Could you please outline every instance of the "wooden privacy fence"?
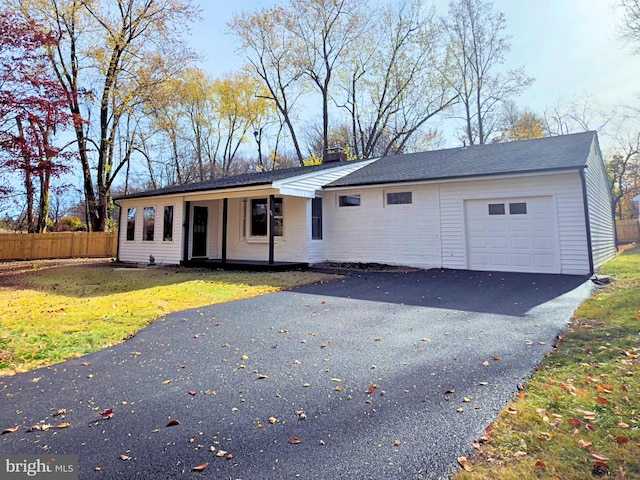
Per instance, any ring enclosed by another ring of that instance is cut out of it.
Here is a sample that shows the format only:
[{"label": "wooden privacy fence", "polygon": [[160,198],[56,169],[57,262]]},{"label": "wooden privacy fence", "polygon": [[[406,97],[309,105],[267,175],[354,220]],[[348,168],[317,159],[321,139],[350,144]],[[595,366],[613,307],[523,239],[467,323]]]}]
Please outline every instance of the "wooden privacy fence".
[{"label": "wooden privacy fence", "polygon": [[117,232],[58,232],[56,233],[34,234],[11,233],[7,234],[0,234],[0,260],[23,260],[94,257],[115,257],[117,248]]},{"label": "wooden privacy fence", "polygon": [[640,225],[638,219],[628,219],[624,220],[616,220],[616,230],[618,243],[623,243],[640,242]]}]

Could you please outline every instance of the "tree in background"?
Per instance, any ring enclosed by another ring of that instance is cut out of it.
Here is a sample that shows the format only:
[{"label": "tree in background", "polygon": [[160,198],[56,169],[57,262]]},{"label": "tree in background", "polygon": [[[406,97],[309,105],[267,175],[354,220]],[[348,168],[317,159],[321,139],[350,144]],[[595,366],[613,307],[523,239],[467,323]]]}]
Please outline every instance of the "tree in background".
[{"label": "tree in background", "polygon": [[506,26],[505,16],[501,13],[494,13],[492,3],[486,0],[455,0],[450,3],[448,15],[442,21],[449,43],[449,69],[442,71],[458,94],[461,105],[461,113],[458,117],[464,122],[460,139],[469,145],[489,143],[499,129],[499,114],[503,103],[512,99],[533,82],[532,78],[526,76],[522,67],[516,70],[504,71],[501,68],[510,49],[509,40],[503,33]]},{"label": "tree in background", "polygon": [[192,57],[186,50],[181,39],[186,23],[198,14],[189,0],[114,0],[109,2],[85,0],[10,0],[14,7],[26,17],[43,23],[58,39],[58,43],[49,49],[49,58],[61,86],[69,92],[70,111],[74,118],[74,131],[83,174],[88,228],[93,231],[108,230],[111,205],[111,186],[121,170],[127,167],[134,152],[139,151],[140,116],[147,96],[186,64]]},{"label": "tree in background", "polygon": [[55,145],[55,136],[58,131],[71,124],[71,117],[68,111],[67,92],[56,80],[49,66],[45,49],[55,47],[57,40],[40,26],[7,11],[1,11],[0,16],[0,168],[20,172],[26,196],[25,218],[28,233],[45,232],[48,227],[51,181],[69,169],[70,155]]},{"label": "tree in background", "polygon": [[378,19],[371,30],[376,33],[359,37],[349,52],[348,61],[340,76],[339,84],[344,94],[344,100],[339,101],[340,106],[348,112],[351,126],[351,148],[356,158],[366,158],[403,153],[411,150],[432,148],[431,141],[435,132],[420,133],[425,123],[457,102],[458,95],[440,71],[446,69],[442,30],[435,20],[434,8],[427,8],[423,0],[409,0],[385,6],[381,12],[374,14]]}]

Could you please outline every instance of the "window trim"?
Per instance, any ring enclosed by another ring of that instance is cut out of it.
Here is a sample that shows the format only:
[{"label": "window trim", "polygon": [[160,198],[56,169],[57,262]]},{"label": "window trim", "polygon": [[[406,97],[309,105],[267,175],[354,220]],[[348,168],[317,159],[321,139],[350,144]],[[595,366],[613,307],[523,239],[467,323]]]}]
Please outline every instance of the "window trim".
[{"label": "window trim", "polygon": [[[338,208],[355,207],[360,207],[362,202],[361,198],[361,194],[357,194],[347,195],[338,195]],[[357,203],[346,203],[350,199],[357,199]]]},{"label": "window trim", "polygon": [[137,207],[130,207],[127,211],[127,216],[126,241],[131,242],[135,242],[135,232],[137,211]]},{"label": "window trim", "polygon": [[[143,233],[142,240],[145,242],[151,242],[155,241],[155,232],[156,214],[156,210],[157,210],[155,206],[143,207]],[[147,217],[147,212],[153,210],[153,216],[151,219]],[[150,233],[151,233],[150,238],[148,238],[149,230],[149,225],[151,226]]]},{"label": "window trim", "polygon": [[[163,208],[163,233],[162,238],[163,242],[173,242],[174,220],[174,216],[175,210],[174,205],[165,205]],[[170,221],[169,222],[170,228],[169,235],[167,235],[167,209],[171,209]]]},{"label": "window trim", "polygon": [[[503,202],[501,203],[488,203],[488,215],[491,216],[505,215],[506,214],[505,203]],[[495,209],[492,212],[492,207],[500,207],[502,208],[497,208],[497,212]]]},{"label": "window trim", "polygon": [[323,197],[315,197],[311,199],[311,236],[312,240],[323,240]]},{"label": "window trim", "polygon": [[[390,205],[396,206],[397,205],[413,205],[413,191],[409,190],[402,191],[384,191],[384,202],[385,206]],[[408,202],[404,201],[396,202],[389,202],[389,195],[408,195]]]},{"label": "window trim", "polygon": [[[263,241],[268,240],[270,231],[270,221],[269,217],[270,213],[270,205],[269,203],[270,197],[256,197],[246,199],[245,209],[243,207],[243,212],[244,220],[248,221],[248,226],[245,238],[249,241]],[[266,225],[265,227],[266,233],[263,235],[258,235],[254,234],[253,213],[254,206],[256,201],[263,201],[266,207],[265,218]],[[274,226],[280,219],[281,229],[282,231],[278,233],[276,228],[276,232],[274,232],[274,237],[278,239],[283,239],[285,231],[285,206],[284,197],[274,197]],[[276,215],[275,206],[278,202],[281,206],[281,213]]]}]

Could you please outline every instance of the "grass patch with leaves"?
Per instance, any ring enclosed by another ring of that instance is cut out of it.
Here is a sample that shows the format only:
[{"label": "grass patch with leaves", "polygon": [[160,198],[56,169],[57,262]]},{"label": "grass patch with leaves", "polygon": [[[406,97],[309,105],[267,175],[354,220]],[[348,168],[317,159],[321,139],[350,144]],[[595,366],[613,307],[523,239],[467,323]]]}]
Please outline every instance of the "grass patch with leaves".
[{"label": "grass patch with leaves", "polygon": [[246,273],[165,267],[159,268],[122,268],[106,263],[49,267],[30,262],[28,267],[0,270],[0,375],[6,375],[56,363],[120,343],[157,318],[171,312],[260,295],[336,277],[312,272]]},{"label": "grass patch with leaves", "polygon": [[600,289],[578,309],[570,326],[558,341],[556,350],[545,359],[518,397],[501,414],[484,440],[477,444],[474,456],[460,463],[468,467],[453,478],[460,480],[496,479],[505,480],[551,479],[582,480],[591,478],[640,479],[640,247],[625,251],[602,269],[602,273],[611,277],[613,283]]}]

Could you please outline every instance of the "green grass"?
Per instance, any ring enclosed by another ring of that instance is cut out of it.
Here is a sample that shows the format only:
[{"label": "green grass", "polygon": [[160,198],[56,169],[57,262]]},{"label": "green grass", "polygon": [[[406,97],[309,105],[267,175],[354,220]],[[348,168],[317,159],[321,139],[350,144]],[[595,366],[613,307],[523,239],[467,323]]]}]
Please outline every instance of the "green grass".
[{"label": "green grass", "polygon": [[553,479],[582,480],[591,478],[640,479],[640,322],[640,248],[625,251],[603,268],[601,273],[611,276],[612,284],[600,289],[577,310],[571,325],[557,344],[557,349],[545,359],[519,397],[510,404],[511,414],[506,408],[500,415],[489,438],[468,461],[474,472],[462,471],[453,478],[457,480],[498,479],[503,480]]},{"label": "green grass", "polygon": [[285,288],[327,280],[332,276],[308,272],[262,273],[240,273],[166,267],[160,268],[118,268],[106,263],[48,268],[29,262],[24,268],[0,271],[0,375],[6,375],[60,362],[120,343],[162,315],[172,312],[275,292]]}]

